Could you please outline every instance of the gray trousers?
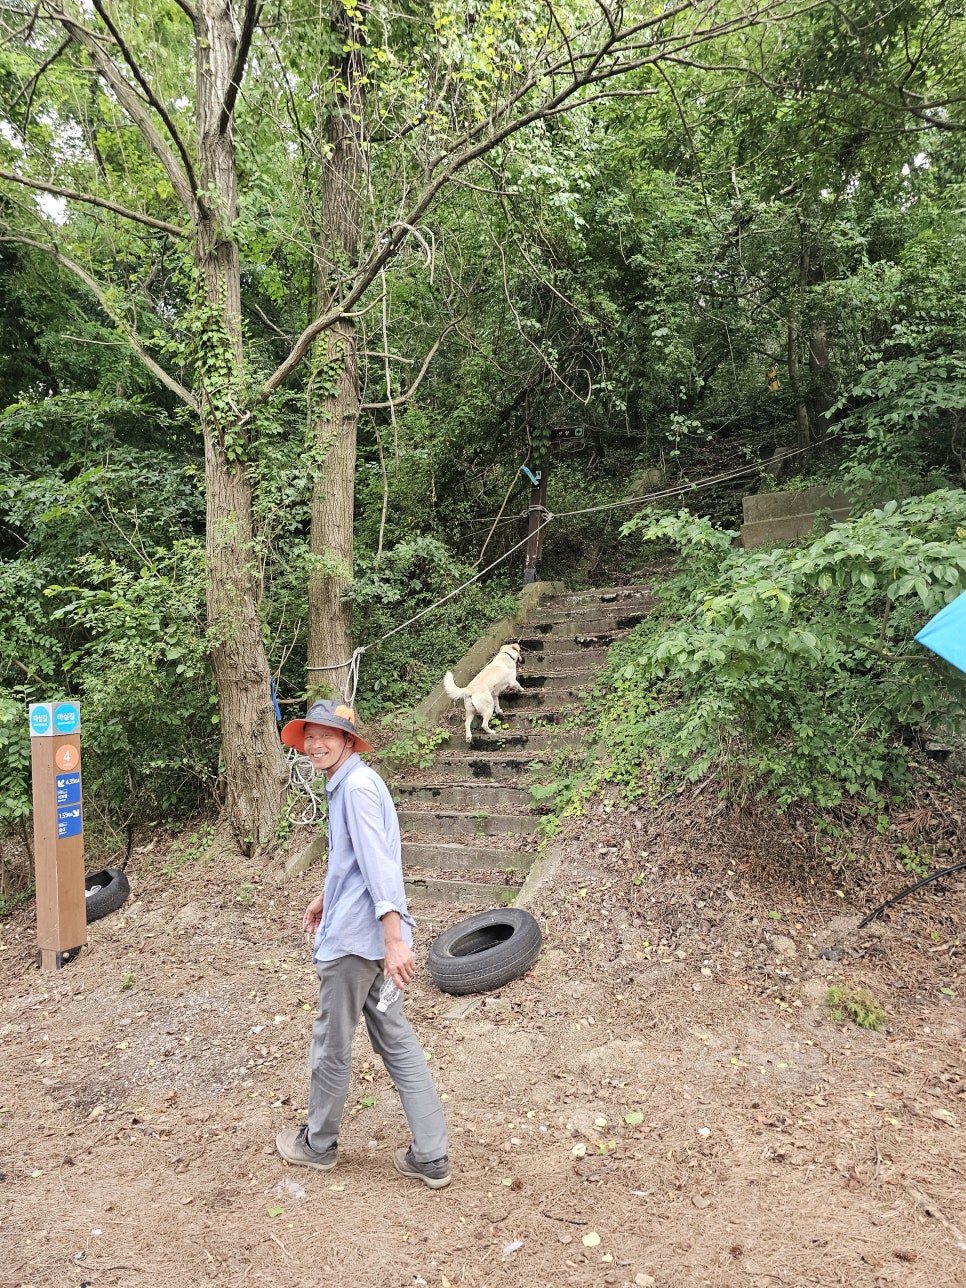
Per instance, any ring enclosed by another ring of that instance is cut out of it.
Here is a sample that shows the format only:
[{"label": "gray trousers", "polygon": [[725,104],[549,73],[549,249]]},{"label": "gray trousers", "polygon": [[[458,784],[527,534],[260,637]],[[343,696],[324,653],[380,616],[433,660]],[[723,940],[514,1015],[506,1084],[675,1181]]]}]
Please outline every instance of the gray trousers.
[{"label": "gray trousers", "polygon": [[308,1116],[308,1143],[321,1153],[336,1145],[350,1083],[352,1039],[361,1014],[364,1018],[373,1049],[382,1059],[398,1091],[413,1137],[413,1154],[419,1162],[433,1161],[447,1154],[447,1133],[443,1111],[419,1040],[404,1014],[402,999],[392,1004],[384,1014],[375,1009],[383,982],[383,962],[350,956],[315,964],[320,980],[319,1013],[314,1023],[310,1051],[310,1086]]}]

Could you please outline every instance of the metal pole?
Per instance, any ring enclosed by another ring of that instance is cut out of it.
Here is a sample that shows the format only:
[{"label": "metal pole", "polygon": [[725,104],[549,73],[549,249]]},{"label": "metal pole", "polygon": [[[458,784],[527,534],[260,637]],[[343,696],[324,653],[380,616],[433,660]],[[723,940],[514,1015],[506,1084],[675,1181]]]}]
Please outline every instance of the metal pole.
[{"label": "metal pole", "polygon": [[531,489],[528,517],[528,536],[525,555],[524,586],[538,581],[543,539],[543,524],[545,517],[549,463],[549,457],[537,475],[537,480]]}]

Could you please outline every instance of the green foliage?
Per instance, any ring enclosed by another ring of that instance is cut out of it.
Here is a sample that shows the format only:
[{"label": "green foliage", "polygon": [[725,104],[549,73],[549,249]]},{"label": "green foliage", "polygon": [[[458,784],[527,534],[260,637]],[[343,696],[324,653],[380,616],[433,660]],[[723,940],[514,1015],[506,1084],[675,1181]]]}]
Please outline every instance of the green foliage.
[{"label": "green foliage", "polygon": [[458,559],[439,538],[423,536],[386,550],[380,560],[364,553],[357,559],[357,575],[345,596],[354,604],[355,637],[363,644],[379,637],[425,609],[432,608],[423,619],[388,639],[362,659],[358,707],[366,719],[386,710],[411,708],[469,648],[491,622],[514,611],[517,595],[504,580],[477,583],[439,607],[431,607],[474,575],[475,570]]},{"label": "green foliage", "polygon": [[449,735],[447,730],[437,727],[431,729],[420,723],[409,713],[383,717],[382,728],[390,734],[390,742],[379,751],[379,757],[391,772],[408,768],[428,769],[433,763],[436,751]]},{"label": "green foliage", "polygon": [[[846,485],[869,504],[962,483],[966,410],[961,14],[934,2],[874,14],[859,2],[771,15],[752,41],[739,31],[705,44],[702,67],[682,59],[625,76],[616,102],[603,99],[539,122],[466,170],[421,213],[419,235],[433,254],[404,248],[353,311],[361,375],[352,638],[370,644],[470,576],[497,509],[507,504],[487,548],[487,561],[520,540],[529,491],[518,467],[553,461],[549,505],[557,512],[605,501],[735,465],[763,466],[774,450],[833,431],[823,457],[795,457],[794,471]],[[233,126],[240,176],[237,218],[229,222],[205,178],[203,196],[217,225],[213,255],[241,260],[239,333],[204,291],[191,249],[180,239],[73,200],[62,219],[9,180],[0,189],[5,228],[38,243],[0,245],[0,404],[13,404],[0,419],[0,704],[0,784],[9,803],[0,828],[22,823],[27,778],[17,748],[25,701],[70,692],[84,703],[89,791],[105,815],[146,819],[194,811],[217,775],[217,710],[208,663],[202,561],[204,467],[197,424],[132,354],[124,330],[197,395],[228,462],[254,485],[252,564],[271,667],[287,700],[305,694],[306,578],[347,572],[334,559],[309,553],[310,505],[327,446],[315,443],[316,415],[347,365],[322,342],[269,403],[255,407],[252,394],[359,266],[319,230],[320,199],[337,163],[318,154],[351,53],[363,62],[366,179],[361,228],[400,231],[412,205],[414,174],[488,122],[534,108],[548,60],[581,59],[605,18],[592,9],[441,1],[429,11],[351,2],[326,13],[280,5],[269,32],[259,24]],[[649,519],[648,553],[660,542],[682,552],[689,574],[666,589],[667,623],[648,625],[614,663],[612,693],[597,704],[611,758],[563,761],[550,804],[569,810],[607,779],[638,791],[642,771],[719,775],[727,791],[823,802],[902,787],[911,733],[930,712],[957,717],[960,683],[935,663],[901,661],[916,621],[960,587],[958,519],[936,508],[937,536],[906,509],[799,551],[733,555],[727,532],[756,477],[700,496],[711,518]],[[0,41],[0,164],[192,228],[162,165],[78,46],[43,12],[25,27],[14,5]],[[514,599],[522,558],[518,553],[500,571],[363,656],[358,706],[368,719],[412,705]],[[122,4],[117,21],[191,156],[198,157],[194,31],[176,4]],[[554,522],[546,532],[543,573],[576,581],[604,573],[617,548],[615,511]],[[102,284],[105,307],[42,248],[54,243]],[[907,107],[947,103],[939,130]],[[438,344],[423,381],[410,399],[391,408]],[[549,447],[550,430],[580,426],[583,437]],[[672,30],[663,18],[642,29],[642,43]],[[79,16],[112,45],[93,11]]]},{"label": "green foliage", "polygon": [[69,621],[74,648],[63,666],[83,706],[85,731],[85,791],[100,792],[118,808],[124,802],[125,821],[176,817],[186,808],[198,804],[203,786],[212,781],[217,763],[217,707],[210,670],[204,622],[203,553],[196,542],[179,542],[171,551],[159,553],[153,565],[136,572],[90,555],[77,563],[85,582],[69,586],[50,586],[46,592],[55,605],[51,619]]},{"label": "green foliage", "polygon": [[249,882],[242,882],[239,886],[235,896],[235,902],[239,903],[247,907],[253,906],[255,899],[255,887]]},{"label": "green foliage", "polygon": [[867,988],[854,988],[848,985],[835,985],[828,989],[825,998],[825,1004],[830,1008],[831,1018],[839,1023],[849,1017],[860,1028],[877,1031],[885,1027],[887,1020],[887,1015],[884,1009]]},{"label": "green foliage", "polygon": [[932,866],[928,855],[903,843],[896,848],[896,855],[906,872],[918,879],[922,879],[928,876]]},{"label": "green foliage", "polygon": [[29,732],[23,703],[0,694],[0,835],[16,832],[24,834],[27,820],[31,817],[32,805],[30,778],[31,753]]},{"label": "green foliage", "polygon": [[966,587],[966,493],[948,489],[872,511],[795,547],[746,552],[731,545],[731,535],[687,514],[641,513],[624,527],[646,543],[672,544],[680,553],[680,571],[661,590],[663,614],[650,617],[613,654],[609,673],[611,692],[596,708],[601,736],[610,753],[609,776],[634,787],[642,764],[696,782],[710,776],[734,799],[771,794],[781,808],[802,799],[824,808],[859,794],[874,802],[909,783],[909,735],[937,716],[950,724],[962,719],[966,697],[965,679],[911,640],[921,624]]},{"label": "green foliage", "polygon": [[172,877],[186,867],[207,861],[214,835],[214,824],[203,822],[194,830],[181,836],[173,843],[164,859],[158,864],[156,869],[163,876]]}]

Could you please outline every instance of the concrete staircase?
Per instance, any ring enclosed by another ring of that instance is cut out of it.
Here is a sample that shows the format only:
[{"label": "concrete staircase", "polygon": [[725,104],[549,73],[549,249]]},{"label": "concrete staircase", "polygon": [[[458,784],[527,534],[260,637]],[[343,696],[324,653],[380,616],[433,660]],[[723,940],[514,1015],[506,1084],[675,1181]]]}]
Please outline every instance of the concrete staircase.
[{"label": "concrete staircase", "polygon": [[[465,906],[491,907],[512,902],[537,854],[539,814],[532,807],[529,785],[548,780],[540,774],[557,749],[581,740],[582,730],[568,727],[579,697],[591,687],[604,663],[609,645],[626,634],[645,617],[653,602],[649,586],[638,585],[555,596],[529,611],[518,636],[524,654],[517,674],[525,694],[501,696],[503,712],[500,735],[491,739],[475,731],[473,746],[465,746],[463,703],[454,703],[439,722],[452,731],[429,770],[405,773],[393,782],[403,836],[403,861],[408,897],[416,910],[421,901],[448,902]],[[463,685],[470,677],[457,667],[456,682]]]}]

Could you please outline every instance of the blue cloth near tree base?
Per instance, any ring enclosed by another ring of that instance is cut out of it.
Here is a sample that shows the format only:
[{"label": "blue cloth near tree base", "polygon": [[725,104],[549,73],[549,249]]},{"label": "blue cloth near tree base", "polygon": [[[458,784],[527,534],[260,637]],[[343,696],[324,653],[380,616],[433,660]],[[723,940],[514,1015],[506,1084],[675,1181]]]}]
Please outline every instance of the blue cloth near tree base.
[{"label": "blue cloth near tree base", "polygon": [[966,593],[965,591],[933,617],[914,638],[966,674]]}]

